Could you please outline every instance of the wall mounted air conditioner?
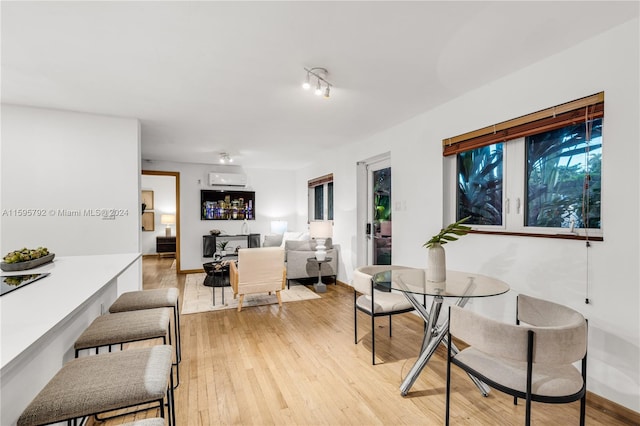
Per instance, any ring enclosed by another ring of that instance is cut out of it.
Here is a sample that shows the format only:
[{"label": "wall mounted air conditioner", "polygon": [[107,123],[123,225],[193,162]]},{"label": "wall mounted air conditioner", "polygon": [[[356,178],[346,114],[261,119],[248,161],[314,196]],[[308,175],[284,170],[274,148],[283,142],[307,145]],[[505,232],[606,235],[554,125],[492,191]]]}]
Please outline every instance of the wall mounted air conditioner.
[{"label": "wall mounted air conditioner", "polygon": [[228,173],[211,172],[209,175],[209,185],[212,186],[240,187],[245,187],[247,184],[247,178],[246,174],[242,173]]}]

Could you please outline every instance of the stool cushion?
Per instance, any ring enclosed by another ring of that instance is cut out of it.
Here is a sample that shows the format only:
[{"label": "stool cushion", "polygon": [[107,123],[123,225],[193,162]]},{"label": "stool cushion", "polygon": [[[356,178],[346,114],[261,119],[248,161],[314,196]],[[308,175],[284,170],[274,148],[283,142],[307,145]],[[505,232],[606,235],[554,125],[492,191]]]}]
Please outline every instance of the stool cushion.
[{"label": "stool cushion", "polygon": [[176,287],[168,288],[136,291],[123,293],[109,308],[109,312],[114,313],[119,312],[164,307],[177,307],[179,291]]},{"label": "stool cushion", "polygon": [[160,338],[166,335],[169,326],[171,314],[171,309],[166,308],[151,309],[107,314],[97,317],[75,342],[74,346],[76,350],[129,342],[156,338]]},{"label": "stool cushion", "polygon": [[166,394],[172,366],[172,347],[167,345],[160,345],[148,348],[144,348],[84,357],[71,360],[57,373],[27,407],[18,420],[17,426],[29,426],[53,423],[117,409],[162,400]]}]

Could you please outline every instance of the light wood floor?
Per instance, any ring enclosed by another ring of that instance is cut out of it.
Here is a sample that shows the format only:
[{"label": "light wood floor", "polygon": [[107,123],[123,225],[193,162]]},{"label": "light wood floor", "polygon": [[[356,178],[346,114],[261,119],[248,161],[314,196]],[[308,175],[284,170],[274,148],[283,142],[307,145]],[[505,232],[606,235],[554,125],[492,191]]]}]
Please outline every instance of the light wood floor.
[{"label": "light wood floor", "polygon": [[[445,378],[446,372],[444,347],[440,347],[407,396],[400,396],[399,384],[414,362],[421,342],[422,322],[410,313],[393,318],[393,338],[388,338],[388,320],[381,318],[376,323],[376,352],[379,364],[371,366],[371,338],[369,317],[359,314],[359,343],[354,345],[353,320],[353,291],[348,287],[328,285],[328,291],[319,299],[262,307],[245,308],[241,313],[231,310],[185,315],[181,316],[183,352],[181,367],[181,384],[176,391],[177,425],[210,425],[227,424],[262,425],[435,425],[444,423]],[[514,406],[511,398],[496,391],[484,399],[464,374],[454,367],[451,423],[463,425],[524,425],[524,404]],[[183,290],[185,277],[170,269],[173,259],[144,258],[144,289],[176,286]],[[533,404],[533,425],[578,425],[579,406],[577,402],[563,405]],[[626,423],[588,405],[587,425],[622,425]],[[131,416],[110,421],[106,424],[115,425],[135,418]],[[136,420],[147,415],[138,414]]]}]

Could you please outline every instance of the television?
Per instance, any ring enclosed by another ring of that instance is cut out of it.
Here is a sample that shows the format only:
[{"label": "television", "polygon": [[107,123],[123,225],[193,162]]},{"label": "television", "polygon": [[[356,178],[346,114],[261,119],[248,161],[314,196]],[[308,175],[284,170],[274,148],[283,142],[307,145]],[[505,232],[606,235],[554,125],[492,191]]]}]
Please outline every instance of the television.
[{"label": "television", "polygon": [[221,190],[201,190],[201,203],[200,207],[201,213],[201,220],[255,220],[255,192],[251,191]]}]

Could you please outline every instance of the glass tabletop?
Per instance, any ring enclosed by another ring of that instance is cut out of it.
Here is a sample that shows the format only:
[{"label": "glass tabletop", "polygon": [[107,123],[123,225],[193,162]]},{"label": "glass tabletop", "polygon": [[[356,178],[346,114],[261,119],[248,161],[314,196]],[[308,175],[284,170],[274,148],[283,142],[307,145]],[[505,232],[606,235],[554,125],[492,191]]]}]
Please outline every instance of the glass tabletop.
[{"label": "glass tabletop", "polygon": [[375,274],[372,279],[378,289],[389,291],[391,289],[418,295],[449,297],[483,297],[499,295],[509,291],[509,286],[501,280],[483,275],[474,273],[447,270],[445,282],[431,282],[426,279],[426,270],[414,268],[401,269],[388,270]]}]

